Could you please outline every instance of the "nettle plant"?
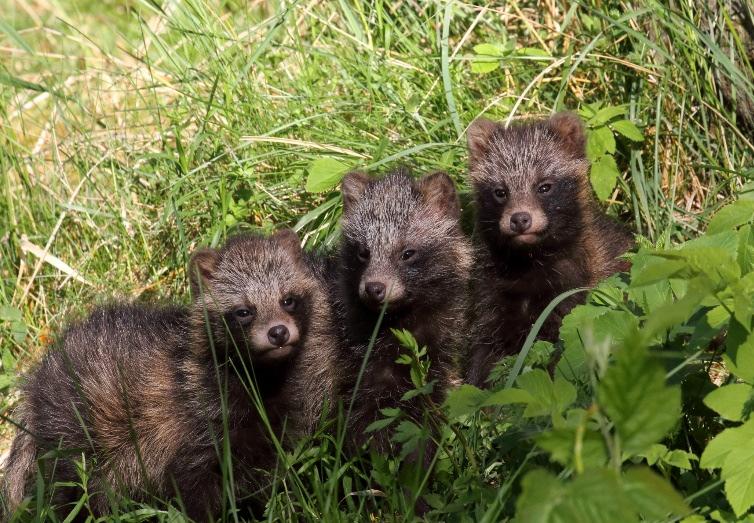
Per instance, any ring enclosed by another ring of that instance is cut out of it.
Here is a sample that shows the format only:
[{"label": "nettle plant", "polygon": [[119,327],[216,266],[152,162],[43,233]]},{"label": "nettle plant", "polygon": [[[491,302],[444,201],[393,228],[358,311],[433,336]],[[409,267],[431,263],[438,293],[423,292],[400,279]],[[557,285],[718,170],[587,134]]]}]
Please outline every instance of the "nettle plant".
[{"label": "nettle plant", "polygon": [[626,115],[628,109],[627,105],[607,105],[598,102],[583,105],[578,112],[585,122],[588,131],[587,138],[587,157],[591,164],[590,179],[596,194],[601,201],[607,201],[613,192],[620,177],[620,173],[616,159],[617,147],[616,138],[636,143],[644,141],[644,137],[640,129]]},{"label": "nettle plant", "polygon": [[[441,418],[446,427],[436,468],[435,492],[424,496],[438,513],[462,512],[474,506],[478,516],[514,515],[517,521],[614,521],[665,520],[703,521],[702,515],[723,522],[746,515],[754,503],[754,366],[754,199],[745,193],[741,199],[721,209],[710,222],[706,235],[673,248],[642,247],[632,258],[631,273],[610,278],[591,291],[586,304],[576,307],[564,320],[558,347],[535,341],[539,321],[518,356],[500,362],[489,391],[465,384],[448,395]],[[395,441],[413,446],[426,434],[406,420]],[[416,386],[424,391],[430,386],[421,380],[421,352],[404,333],[416,369]],[[561,351],[557,366],[548,373],[547,363],[555,350]],[[397,412],[386,413],[386,424],[400,419]]]}]

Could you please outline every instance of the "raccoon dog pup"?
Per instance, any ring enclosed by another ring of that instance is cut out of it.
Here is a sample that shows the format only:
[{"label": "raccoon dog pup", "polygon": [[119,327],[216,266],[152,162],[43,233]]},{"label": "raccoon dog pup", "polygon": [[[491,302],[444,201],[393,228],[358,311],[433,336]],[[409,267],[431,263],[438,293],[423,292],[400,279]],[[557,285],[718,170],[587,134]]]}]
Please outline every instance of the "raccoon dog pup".
[{"label": "raccoon dog pup", "polygon": [[[118,305],[97,309],[84,321],[66,330],[57,348],[50,351],[25,383],[18,424],[26,428],[15,437],[6,471],[5,492],[11,511],[28,492],[36,457],[58,448],[66,455],[45,468],[55,474],[46,481],[77,481],[75,460],[86,459],[92,508],[97,515],[110,512],[109,493],[142,501],[179,496],[191,519],[208,519],[220,509],[223,496],[221,461],[226,444],[231,451],[234,481],[240,493],[263,488],[270,482],[260,470],[274,470],[276,454],[257,405],[263,404],[273,434],[281,438],[285,421],[305,430],[317,412],[319,400],[328,392],[325,377],[300,384],[299,375],[317,371],[314,363],[323,357],[320,353],[332,345],[326,290],[308,267],[294,232],[282,231],[269,238],[247,235],[232,238],[220,250],[202,249],[194,255],[189,265],[194,301],[188,309]],[[55,493],[57,506],[77,501],[83,493],[76,487],[61,487]]]},{"label": "raccoon dog pup", "polygon": [[[593,285],[608,275],[628,268],[627,261],[616,258],[632,247],[632,235],[602,212],[593,196],[588,177],[589,163],[586,157],[584,127],[577,115],[560,112],[548,119],[506,128],[500,124],[482,119],[475,121],[468,130],[471,181],[474,187],[477,209],[478,262],[474,276],[474,323],[481,333],[475,336],[466,381],[479,386],[484,385],[491,369],[502,356],[518,352],[537,317],[556,296],[569,289]],[[540,338],[555,342],[563,315],[584,298],[576,296],[563,302],[550,316],[540,332]]]},{"label": "raccoon dog pup", "polygon": [[[460,207],[452,180],[445,173],[435,173],[414,181],[403,170],[379,179],[371,179],[363,173],[351,173],[344,178],[341,188],[344,204],[337,293],[345,340],[336,359],[338,366],[338,392],[347,410],[355,389],[357,392],[347,424],[353,445],[359,446],[372,436],[372,446],[382,452],[390,451],[390,433],[386,429],[371,435],[363,432],[368,425],[381,417],[379,409],[398,406],[420,422],[423,413],[419,398],[403,402],[400,397],[413,388],[408,366],[395,363],[402,349],[390,329],[408,329],[422,346],[427,346],[430,363],[429,379],[435,381],[432,399],[440,404],[454,375],[464,327],[472,253],[459,225]],[[357,390],[357,378],[383,306],[387,309]],[[432,457],[430,449],[424,453],[425,462]]]}]

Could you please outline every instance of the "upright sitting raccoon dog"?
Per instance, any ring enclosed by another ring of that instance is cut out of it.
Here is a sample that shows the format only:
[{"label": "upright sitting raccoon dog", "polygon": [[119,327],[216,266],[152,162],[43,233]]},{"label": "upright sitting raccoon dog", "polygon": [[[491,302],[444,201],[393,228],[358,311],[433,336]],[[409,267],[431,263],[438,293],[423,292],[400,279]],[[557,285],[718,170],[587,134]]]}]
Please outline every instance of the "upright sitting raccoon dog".
[{"label": "upright sitting raccoon dog", "polygon": [[[481,331],[475,336],[466,380],[483,387],[491,369],[502,356],[518,352],[537,317],[555,297],[569,289],[592,286],[610,274],[628,269],[627,261],[616,258],[632,247],[632,238],[626,230],[603,213],[593,197],[588,176],[589,163],[586,157],[584,128],[579,118],[572,113],[559,113],[546,120],[510,127],[482,119],[475,121],[468,130],[471,181],[474,187],[477,206],[478,261],[474,277],[474,322]],[[584,297],[580,295],[562,302],[548,319],[539,334],[541,339],[555,341],[564,315]]]},{"label": "upright sitting raccoon dog", "polygon": [[[88,487],[93,510],[97,515],[110,512],[109,493],[143,501],[179,496],[191,519],[208,519],[220,509],[223,496],[221,457],[226,442],[233,459],[233,477],[240,493],[263,488],[270,482],[263,471],[274,470],[276,454],[256,403],[251,381],[255,382],[274,434],[281,437],[285,420],[306,430],[318,410],[321,398],[328,395],[326,375],[316,379],[318,362],[333,344],[329,331],[332,325],[324,285],[309,271],[295,233],[285,230],[268,238],[246,235],[233,238],[219,251],[204,249],[194,255],[190,265],[195,302],[189,309],[117,305],[98,309],[86,320],[67,329],[57,348],[50,351],[26,382],[18,424],[27,430],[17,433],[6,470],[5,495],[12,511],[29,491],[36,458],[56,448],[66,453],[55,463],[46,463],[47,481],[78,481],[74,460],[84,460],[90,477]],[[58,505],[75,502],[82,494],[79,488],[59,487],[54,498]],[[300,383],[308,384],[310,390],[300,390]]]},{"label": "upright sitting raccoon dog", "polygon": [[[347,413],[355,390],[347,431],[354,446],[359,446],[372,437],[372,447],[382,452],[390,452],[390,431],[384,430],[371,435],[363,432],[368,425],[381,417],[380,408],[399,407],[420,422],[423,413],[420,398],[401,402],[402,395],[413,388],[408,366],[395,363],[402,349],[390,329],[408,329],[420,345],[428,347],[429,380],[436,380],[431,398],[441,404],[449,385],[456,376],[457,352],[461,347],[464,330],[472,252],[459,224],[460,207],[452,180],[445,173],[434,173],[414,182],[405,172],[397,172],[380,179],[371,179],[363,173],[351,173],[344,178],[341,188],[344,202],[337,294],[345,340],[337,356],[337,390]],[[357,390],[357,378],[383,306],[386,311]],[[432,458],[433,449],[425,449],[423,456],[424,465]]]}]

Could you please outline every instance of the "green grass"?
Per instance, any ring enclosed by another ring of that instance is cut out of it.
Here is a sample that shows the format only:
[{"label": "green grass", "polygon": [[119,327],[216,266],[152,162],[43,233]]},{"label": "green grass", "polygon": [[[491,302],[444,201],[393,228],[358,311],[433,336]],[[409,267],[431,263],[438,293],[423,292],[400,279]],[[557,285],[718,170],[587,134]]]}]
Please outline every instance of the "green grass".
[{"label": "green grass", "polygon": [[[338,192],[309,193],[304,188],[312,161],[326,157],[376,173],[405,163],[420,173],[444,168],[465,192],[465,128],[476,116],[516,120],[594,104],[625,107],[625,115],[643,131],[642,143],[618,138],[615,156],[621,177],[605,206],[651,241],[665,246],[697,236],[713,212],[737,194],[747,177],[753,176],[754,132],[743,125],[727,93],[754,100],[754,72],[739,18],[724,2],[531,2],[479,5],[461,2],[316,1],[282,2],[209,1],[39,2],[0,1],[0,151],[0,411],[7,416],[17,401],[16,376],[39,358],[59,328],[97,303],[117,297],[146,300],[174,299],[188,294],[184,269],[189,253],[199,245],[217,244],[236,230],[297,226],[311,247],[337,240]],[[512,513],[517,474],[505,475],[495,466],[484,473],[484,484],[504,487],[492,493],[461,484],[473,500],[472,519]],[[473,48],[482,43],[500,44],[509,50],[489,73],[474,72],[481,59]],[[305,485],[319,485],[314,474],[335,474],[336,463],[325,444],[309,452],[322,464],[307,470]],[[313,489],[310,506],[334,516],[333,496]],[[70,266],[68,273],[34,254],[36,247]],[[386,514],[397,514],[405,500],[393,492]],[[357,495],[340,505],[343,515],[358,507]],[[491,436],[477,434],[476,446]]]}]

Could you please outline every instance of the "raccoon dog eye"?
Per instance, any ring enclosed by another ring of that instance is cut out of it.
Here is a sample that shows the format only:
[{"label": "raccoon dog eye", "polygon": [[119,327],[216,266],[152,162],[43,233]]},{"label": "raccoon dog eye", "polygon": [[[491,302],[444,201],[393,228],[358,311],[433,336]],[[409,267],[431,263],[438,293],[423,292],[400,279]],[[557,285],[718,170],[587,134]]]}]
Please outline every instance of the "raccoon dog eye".
[{"label": "raccoon dog eye", "polygon": [[238,307],[233,312],[234,317],[240,320],[247,320],[252,317],[254,313],[251,309],[243,307]]},{"label": "raccoon dog eye", "polygon": [[551,189],[551,184],[547,183],[544,183],[537,188],[538,193],[543,194],[549,192]]},{"label": "raccoon dog eye", "polygon": [[288,296],[281,301],[281,304],[282,308],[288,312],[293,312],[296,308],[297,304],[297,300],[292,296]]},{"label": "raccoon dog eye", "polygon": [[408,249],[403,252],[401,256],[401,260],[406,261],[413,257],[416,253],[416,251],[412,249]]},{"label": "raccoon dog eye", "polygon": [[502,201],[506,199],[508,195],[508,191],[503,188],[499,187],[494,189],[493,193],[497,200]]},{"label": "raccoon dog eye", "polygon": [[366,247],[362,245],[359,245],[358,248],[357,255],[359,260],[364,263],[368,261],[370,257],[370,250]]}]

